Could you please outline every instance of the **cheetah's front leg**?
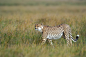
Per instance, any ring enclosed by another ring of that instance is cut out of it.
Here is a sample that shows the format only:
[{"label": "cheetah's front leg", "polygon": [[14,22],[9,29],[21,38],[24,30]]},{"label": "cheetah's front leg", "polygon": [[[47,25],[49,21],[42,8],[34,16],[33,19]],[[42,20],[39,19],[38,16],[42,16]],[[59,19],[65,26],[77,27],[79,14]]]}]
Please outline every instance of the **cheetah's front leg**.
[{"label": "cheetah's front leg", "polygon": [[42,38],[42,44],[41,42],[42,45],[45,44],[45,43],[47,39],[46,38]]}]

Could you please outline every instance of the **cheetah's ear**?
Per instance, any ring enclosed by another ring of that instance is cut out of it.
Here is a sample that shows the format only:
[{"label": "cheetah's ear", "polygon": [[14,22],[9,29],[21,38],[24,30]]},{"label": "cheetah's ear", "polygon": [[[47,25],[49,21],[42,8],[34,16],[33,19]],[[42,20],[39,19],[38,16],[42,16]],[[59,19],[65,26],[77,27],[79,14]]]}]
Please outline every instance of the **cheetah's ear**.
[{"label": "cheetah's ear", "polygon": [[43,23],[40,24],[43,25]]}]

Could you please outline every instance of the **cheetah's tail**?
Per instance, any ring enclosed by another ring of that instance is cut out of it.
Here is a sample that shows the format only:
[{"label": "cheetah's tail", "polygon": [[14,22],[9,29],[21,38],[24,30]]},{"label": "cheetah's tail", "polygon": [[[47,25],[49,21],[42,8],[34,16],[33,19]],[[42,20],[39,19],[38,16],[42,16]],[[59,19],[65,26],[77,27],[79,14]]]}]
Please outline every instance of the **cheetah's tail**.
[{"label": "cheetah's tail", "polygon": [[78,40],[79,36],[78,34],[76,37],[76,39],[73,39],[73,37],[71,37],[72,41],[75,42]]}]

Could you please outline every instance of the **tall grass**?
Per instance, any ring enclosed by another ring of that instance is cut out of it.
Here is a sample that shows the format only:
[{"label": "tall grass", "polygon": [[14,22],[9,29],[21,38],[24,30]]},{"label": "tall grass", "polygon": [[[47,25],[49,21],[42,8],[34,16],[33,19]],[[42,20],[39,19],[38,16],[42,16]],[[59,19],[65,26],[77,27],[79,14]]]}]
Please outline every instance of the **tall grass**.
[{"label": "tall grass", "polygon": [[[24,6],[8,6],[4,5],[6,6],[0,6],[0,57],[86,57],[86,29],[85,31],[86,25],[86,6],[80,5],[81,6],[75,5],[59,5],[53,6],[55,5],[47,6],[42,5],[30,6],[32,5]],[[77,34],[81,35],[80,36],[79,40],[75,43],[73,41],[73,43],[72,47],[67,47],[66,42],[66,40],[62,38],[57,40],[53,40],[54,48],[47,43],[46,44],[42,46],[40,45],[41,41],[41,35],[43,34],[39,33],[41,32],[35,31],[34,25],[38,23],[43,23],[44,25],[55,26],[60,24],[65,23],[69,25],[70,25],[72,32],[72,34],[75,40],[76,33]],[[43,2],[41,1],[40,1],[41,3]]]}]

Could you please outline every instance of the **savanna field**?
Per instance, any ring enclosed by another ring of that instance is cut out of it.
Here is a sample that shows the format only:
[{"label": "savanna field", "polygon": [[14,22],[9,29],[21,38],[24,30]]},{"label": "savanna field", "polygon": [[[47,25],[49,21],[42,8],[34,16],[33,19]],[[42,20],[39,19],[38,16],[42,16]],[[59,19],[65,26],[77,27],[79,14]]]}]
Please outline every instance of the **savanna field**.
[{"label": "savanna field", "polygon": [[[83,1],[77,0],[59,0],[61,1],[57,0],[0,0],[0,57],[86,57],[86,0],[81,0]],[[72,35],[75,40],[76,35],[79,34],[80,36],[77,42],[73,43],[73,45],[69,47],[68,47],[65,39],[63,38],[61,38],[57,40],[53,40],[54,49],[52,46],[51,47],[47,41],[46,44],[42,46],[40,44],[42,39],[41,38],[42,33],[39,32],[35,30],[35,24],[41,24],[51,26],[56,26],[64,23],[70,25],[72,31]]]}]

